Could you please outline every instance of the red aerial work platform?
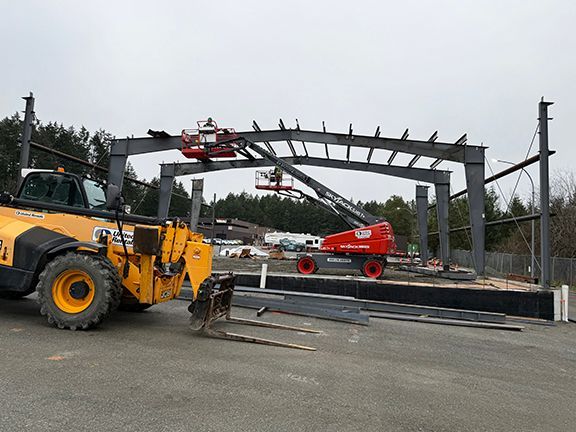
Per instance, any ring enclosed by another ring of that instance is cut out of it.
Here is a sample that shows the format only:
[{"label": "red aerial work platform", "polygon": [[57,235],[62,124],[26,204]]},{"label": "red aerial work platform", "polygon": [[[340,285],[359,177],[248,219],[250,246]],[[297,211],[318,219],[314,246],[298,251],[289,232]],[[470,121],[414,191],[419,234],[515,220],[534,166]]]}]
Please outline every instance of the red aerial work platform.
[{"label": "red aerial work platform", "polygon": [[294,189],[294,181],[293,177],[284,174],[281,169],[279,172],[278,169],[270,169],[272,170],[256,171],[255,184],[256,189],[274,191],[286,191]]},{"label": "red aerial work platform", "polygon": [[[184,156],[201,160],[206,160],[212,158],[228,158],[236,156],[235,150],[229,141],[239,137],[233,128],[219,128],[216,122],[210,118],[206,120],[198,121],[196,129],[184,129],[182,132],[182,152]],[[227,142],[224,144],[218,144],[221,142]]]}]

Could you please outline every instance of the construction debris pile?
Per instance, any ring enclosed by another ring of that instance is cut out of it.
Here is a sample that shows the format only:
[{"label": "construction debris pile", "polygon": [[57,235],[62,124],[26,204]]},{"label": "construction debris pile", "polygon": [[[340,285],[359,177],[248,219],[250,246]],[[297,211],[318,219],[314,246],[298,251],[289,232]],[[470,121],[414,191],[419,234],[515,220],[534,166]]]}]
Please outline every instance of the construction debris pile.
[{"label": "construction debris pile", "polygon": [[238,246],[240,247],[228,249],[228,248],[221,250],[219,254],[220,256],[234,258],[249,258],[254,259],[258,258],[263,259],[269,258],[269,254],[253,246]]}]

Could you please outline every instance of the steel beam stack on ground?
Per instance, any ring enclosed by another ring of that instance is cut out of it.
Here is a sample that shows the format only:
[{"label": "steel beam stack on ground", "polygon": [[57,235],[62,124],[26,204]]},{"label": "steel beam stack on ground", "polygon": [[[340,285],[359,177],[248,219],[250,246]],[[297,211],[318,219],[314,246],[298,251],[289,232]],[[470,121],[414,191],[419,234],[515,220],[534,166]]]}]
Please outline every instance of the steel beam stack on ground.
[{"label": "steel beam stack on ground", "polygon": [[245,295],[235,295],[232,301],[233,306],[245,307],[259,310],[265,308],[269,311],[273,311],[306,316],[322,319],[345,322],[353,324],[368,325],[368,315],[361,313],[359,308],[350,307],[331,304],[311,304],[307,302],[299,301],[289,301],[281,299],[275,299]]},{"label": "steel beam stack on ground", "polygon": [[[265,311],[274,311],[363,325],[368,325],[368,317],[413,321],[436,324],[457,325],[471,327],[519,331],[524,328],[516,324],[508,324],[506,314],[488,312],[395,303],[356,299],[352,297],[256,288],[242,286],[235,288],[236,294],[233,300],[233,306],[250,308],[258,310],[257,315],[261,316]],[[182,294],[181,298],[187,300],[191,297],[187,289]]]},{"label": "steel beam stack on ground", "polygon": [[[276,311],[358,324],[368,325],[368,317],[437,324],[517,331],[521,331],[524,327],[519,325],[506,323],[506,316],[503,314],[409,305],[381,302],[357,300],[353,298],[297,293],[279,292],[275,295],[284,295],[284,300],[273,299],[260,296],[242,295],[234,297],[233,305],[261,310]],[[250,293],[269,294],[270,290],[257,290],[251,289]]]}]

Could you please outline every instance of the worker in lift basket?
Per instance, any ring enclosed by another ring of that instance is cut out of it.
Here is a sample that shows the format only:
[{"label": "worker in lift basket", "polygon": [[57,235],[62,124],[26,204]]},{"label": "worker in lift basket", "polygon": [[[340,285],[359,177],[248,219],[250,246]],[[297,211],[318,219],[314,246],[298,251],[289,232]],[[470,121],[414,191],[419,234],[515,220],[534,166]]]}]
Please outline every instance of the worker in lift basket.
[{"label": "worker in lift basket", "polygon": [[274,169],[274,178],[276,182],[277,185],[280,186],[282,182],[283,171],[282,170],[280,167],[276,166]]},{"label": "worker in lift basket", "polygon": [[200,141],[203,143],[215,143],[217,139],[216,138],[216,124],[210,116],[205,123],[201,126],[199,131],[200,135]]},{"label": "worker in lift basket", "polygon": [[214,129],[215,128],[215,124],[212,118],[210,117],[209,117],[206,122],[203,126],[203,128],[210,128]]}]

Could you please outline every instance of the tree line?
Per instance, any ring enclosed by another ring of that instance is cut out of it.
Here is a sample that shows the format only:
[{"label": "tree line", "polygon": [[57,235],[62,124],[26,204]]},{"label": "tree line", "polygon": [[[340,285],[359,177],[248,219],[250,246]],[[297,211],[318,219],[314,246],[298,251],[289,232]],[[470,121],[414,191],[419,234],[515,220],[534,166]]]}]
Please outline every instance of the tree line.
[{"label": "tree line", "polygon": [[[299,201],[273,194],[260,196],[244,192],[239,194],[231,193],[216,202],[216,213],[219,217],[236,218],[280,230],[301,233],[308,233],[323,236],[345,230],[349,228],[340,218],[306,201]],[[418,242],[418,233],[415,202],[397,195],[393,195],[384,202],[372,201],[356,203],[375,216],[382,217],[392,225],[395,234],[405,236],[412,242]],[[494,189],[490,188],[485,193],[486,217],[489,221],[530,214],[526,206],[518,197],[513,198],[509,210],[503,210],[499,199]],[[450,201],[449,222],[451,228],[469,226],[469,216],[467,199],[463,197]],[[486,250],[497,250],[506,239],[510,238],[516,228],[513,224],[495,226],[487,230],[486,241]],[[471,249],[471,240],[469,231],[453,232],[450,237],[451,247],[459,249]],[[430,248],[435,251],[438,247],[437,222],[435,210],[428,213],[429,242]],[[205,210],[204,216],[209,216],[209,211]]]},{"label": "tree line", "polygon": [[[77,128],[71,126],[67,127],[56,122],[43,123],[37,120],[33,124],[32,141],[54,150],[71,155],[95,165],[107,168],[109,163],[109,154],[112,135],[103,129],[90,133],[85,127]],[[20,139],[22,131],[22,118],[17,114],[0,119],[0,190],[15,193],[19,176]],[[30,151],[29,167],[41,169],[55,169],[62,166],[66,171],[89,177],[102,182],[106,181],[107,173],[60,157],[56,154],[37,149],[33,146]],[[156,216],[159,190],[125,180],[123,191],[126,201],[132,207],[132,212],[149,216]],[[186,216],[190,210],[190,200],[189,195],[181,182],[175,182],[169,216]],[[125,173],[126,177],[137,178],[134,168],[128,162]],[[159,179],[155,178],[149,183],[158,188]]]},{"label": "tree line", "polygon": [[[300,201],[272,194],[261,196],[245,193],[230,194],[214,203],[217,217],[235,218],[284,231],[308,233],[323,236],[349,228],[342,220],[307,201]],[[91,133],[85,128],[66,127],[60,123],[35,121],[32,136],[33,141],[55,150],[66,153],[100,166],[107,167],[109,162],[109,152],[112,135],[101,129]],[[551,223],[552,253],[557,256],[576,257],[576,180],[573,173],[556,173],[552,180],[551,201],[551,211],[554,216]],[[20,138],[22,131],[22,119],[18,113],[0,120],[0,189],[15,193],[19,172]],[[397,234],[407,236],[410,242],[418,242],[415,202],[394,195],[384,202],[370,201],[357,203],[375,216],[380,216],[389,221]],[[523,254],[529,254],[530,222],[486,227],[486,250]],[[515,195],[508,204],[502,200],[493,188],[487,188],[485,195],[486,220],[491,221],[530,214],[530,202]],[[52,169],[62,165],[67,171],[105,181],[106,173],[60,158],[56,154],[31,148],[30,167]],[[156,215],[159,190],[125,180],[123,192],[134,213],[152,216]],[[169,216],[188,217],[190,209],[189,194],[181,182],[175,182]],[[450,201],[449,220],[451,229],[469,225],[467,197],[461,197]],[[468,229],[450,234],[450,248],[471,250],[471,236]],[[436,211],[428,211],[428,228],[430,233],[437,232]],[[429,245],[433,251],[438,247],[438,235],[429,235]],[[138,178],[133,167],[128,163],[126,177]],[[536,250],[539,251],[539,223],[536,221]],[[211,211],[203,206],[203,216],[211,216]],[[155,178],[149,183],[159,186],[159,178]]]}]

